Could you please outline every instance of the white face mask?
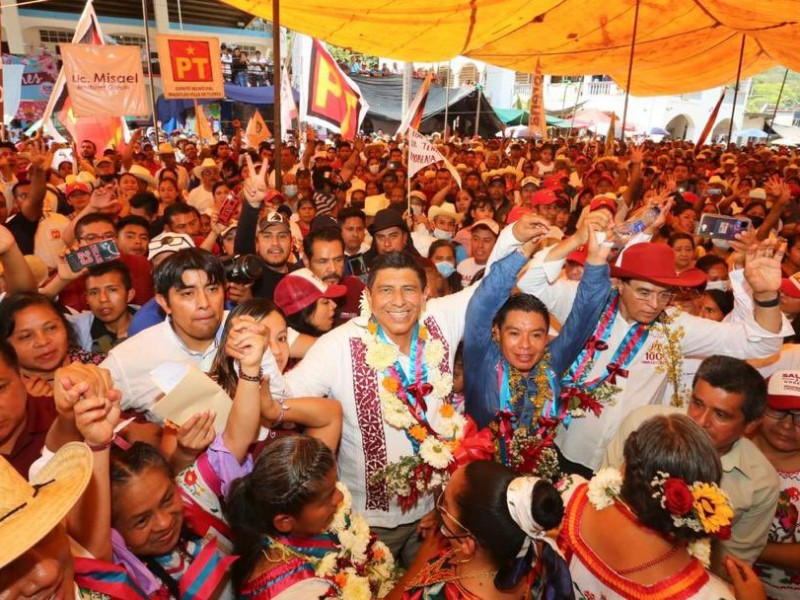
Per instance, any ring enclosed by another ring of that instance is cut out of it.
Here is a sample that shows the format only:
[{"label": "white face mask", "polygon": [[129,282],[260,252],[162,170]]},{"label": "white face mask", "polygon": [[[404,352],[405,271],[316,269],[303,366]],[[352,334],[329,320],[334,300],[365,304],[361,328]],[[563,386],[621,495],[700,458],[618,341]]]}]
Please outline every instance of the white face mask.
[{"label": "white face mask", "polygon": [[454,265],[447,261],[443,261],[435,264],[437,269],[443,277],[447,278],[455,272],[456,268]]},{"label": "white face mask", "polygon": [[447,231],[437,228],[436,227],[432,233],[432,236],[437,239],[444,240],[452,240],[453,234]]},{"label": "white face mask", "polygon": [[380,170],[380,165],[378,164],[372,164],[368,166],[368,169],[371,174],[377,174]]},{"label": "white face mask", "polygon": [[709,281],[706,286],[706,290],[718,290],[726,292],[730,290],[730,281],[726,279],[727,280]]},{"label": "white face mask", "polygon": [[296,185],[289,184],[284,186],[283,189],[284,194],[289,198],[295,198],[298,192],[298,189]]}]

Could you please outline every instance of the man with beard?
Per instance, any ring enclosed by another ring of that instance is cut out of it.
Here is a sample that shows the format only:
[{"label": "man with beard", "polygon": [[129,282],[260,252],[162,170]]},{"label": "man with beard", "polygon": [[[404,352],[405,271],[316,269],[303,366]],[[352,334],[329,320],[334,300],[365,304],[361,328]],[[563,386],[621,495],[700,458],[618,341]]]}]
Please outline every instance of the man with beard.
[{"label": "man with beard", "polygon": [[80,150],[81,158],[89,164],[93,164],[96,157],[97,152],[97,148],[94,142],[85,138],[80,145]]},{"label": "man with beard", "polygon": [[347,289],[347,293],[337,309],[337,325],[357,316],[359,312],[359,302],[364,285],[357,277],[344,275],[345,264],[344,241],[339,227],[332,224],[316,229],[312,223],[312,231],[303,241],[305,255],[310,270],[327,285],[344,285]]}]

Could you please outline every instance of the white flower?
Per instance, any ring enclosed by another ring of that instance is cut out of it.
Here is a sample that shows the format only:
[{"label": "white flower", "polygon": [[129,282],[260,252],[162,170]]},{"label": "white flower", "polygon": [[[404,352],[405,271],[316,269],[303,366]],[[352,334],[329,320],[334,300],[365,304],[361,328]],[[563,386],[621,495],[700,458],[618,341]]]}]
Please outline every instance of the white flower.
[{"label": "white flower", "polygon": [[382,372],[395,363],[398,358],[398,351],[396,347],[382,342],[375,342],[367,345],[366,360],[367,365],[377,372]]},{"label": "white flower", "polygon": [[445,469],[453,459],[452,453],[449,447],[433,436],[428,436],[420,445],[419,456],[429,465],[436,469]]},{"label": "white flower", "polygon": [[384,421],[391,426],[398,429],[406,429],[411,427],[417,422],[407,408],[396,396],[396,395],[382,388],[379,394],[383,412]]},{"label": "white flower", "polygon": [[596,510],[602,510],[612,505],[620,492],[622,481],[621,473],[617,470],[612,468],[607,468],[599,471],[592,479],[589,483],[587,494],[589,501]]},{"label": "white flower", "polygon": [[337,481],[336,486],[343,495],[343,500],[341,501],[328,529],[330,532],[337,533],[345,528],[347,516],[350,514],[352,503],[352,497],[346,486],[342,482]]},{"label": "white flower", "polygon": [[359,514],[352,514],[349,528],[339,532],[338,536],[340,544],[345,551],[349,552],[353,561],[359,563],[365,563],[367,559],[367,548],[370,537],[370,533],[369,526],[363,516]]},{"label": "white flower", "polygon": [[445,354],[445,350],[441,341],[437,339],[429,339],[425,344],[423,356],[424,360],[429,367],[438,367],[443,359]]},{"label": "white flower", "polygon": [[433,389],[432,394],[441,399],[446,399],[451,393],[453,385],[453,379],[452,375],[448,373],[444,373],[440,377],[430,381]]},{"label": "white flower", "polygon": [[316,564],[315,573],[318,577],[326,577],[334,574],[336,568],[338,556],[337,552],[329,552]]},{"label": "white flower", "polygon": [[368,297],[367,290],[363,289],[359,301],[359,307],[360,311],[359,318],[366,322],[370,319],[372,314],[370,302]]},{"label": "white flower", "polygon": [[348,600],[370,600],[372,595],[368,579],[357,575],[349,569],[347,569],[347,578],[342,590],[342,598],[346,598]]},{"label": "white flower", "polygon": [[710,564],[711,548],[710,541],[708,538],[704,539],[696,540],[690,543],[687,549],[690,555],[699,560],[705,568],[709,568]]}]

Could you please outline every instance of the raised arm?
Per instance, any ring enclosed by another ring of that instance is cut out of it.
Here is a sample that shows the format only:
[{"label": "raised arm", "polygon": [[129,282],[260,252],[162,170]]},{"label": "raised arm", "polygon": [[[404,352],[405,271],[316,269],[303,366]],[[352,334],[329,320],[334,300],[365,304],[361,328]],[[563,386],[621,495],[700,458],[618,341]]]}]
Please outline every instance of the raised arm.
[{"label": "raised arm", "polygon": [[29,291],[27,292],[35,292],[37,288],[37,283],[28,265],[11,232],[5,227],[0,224],[0,264],[2,264],[4,271],[6,286],[6,291],[9,293]]}]

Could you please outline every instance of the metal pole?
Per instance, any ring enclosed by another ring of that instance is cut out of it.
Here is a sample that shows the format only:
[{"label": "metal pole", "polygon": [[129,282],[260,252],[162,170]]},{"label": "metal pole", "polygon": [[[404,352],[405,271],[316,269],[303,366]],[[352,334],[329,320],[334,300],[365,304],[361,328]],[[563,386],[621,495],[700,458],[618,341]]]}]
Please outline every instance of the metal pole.
[{"label": "metal pole", "polygon": [[[476,118],[475,120],[474,135],[477,136],[479,135],[479,126],[481,110],[481,105],[482,91],[480,83],[477,83],[475,89],[477,96]],[[480,81],[480,75],[479,78]]]},{"label": "metal pole", "polygon": [[449,105],[450,87],[451,61],[448,61],[447,72],[444,84],[445,86],[445,103],[444,126],[444,130],[443,134],[446,142],[447,138],[447,134],[449,114]]},{"label": "metal pole", "polygon": [[570,138],[572,129],[574,128],[574,123],[575,117],[577,110],[577,105],[579,101],[580,96],[582,92],[582,87],[584,82],[583,77],[579,83],[579,87],[575,103],[573,106],[573,114],[568,131],[567,138],[568,139]]},{"label": "metal pole", "polygon": [[402,106],[402,117],[405,118],[407,112],[412,99],[413,77],[413,63],[409,62],[405,62],[403,67],[401,100]]},{"label": "metal pole", "polygon": [[[770,123],[770,127],[772,130],[776,116],[782,96],[784,88],[788,75],[789,69],[787,68],[784,75],[777,100],[775,106],[771,119]],[[767,138],[767,142],[769,142],[769,139],[772,134],[768,134]]]},{"label": "metal pole", "polygon": [[[4,106],[4,95],[3,76],[2,61],[0,58],[0,140],[5,141],[6,137]],[[0,34],[2,31],[2,5],[0,2]]]},{"label": "metal pole", "polygon": [[281,85],[281,72],[280,21],[280,0],[273,0],[272,4],[273,8],[272,30],[273,52],[273,82],[274,96],[273,111],[273,134],[274,140],[273,155],[275,174],[275,189],[282,190],[281,153],[282,140],[281,109],[280,97]]},{"label": "metal pole", "polygon": [[142,0],[143,19],[144,23],[145,47],[147,56],[148,70],[148,76],[150,88],[150,94],[152,113],[152,118],[155,137],[155,147],[159,142],[159,132],[156,109],[156,100],[152,65],[151,54],[151,48],[149,30],[149,20],[147,8],[147,0]]},{"label": "metal pole", "polygon": [[743,61],[744,52],[746,40],[746,37],[743,33],[742,38],[739,60],[737,70],[736,81],[732,106],[730,121],[727,139],[727,145],[731,143],[736,105],[740,84],[740,79]]},{"label": "metal pole", "polygon": [[182,32],[183,30],[182,9],[181,4],[181,0],[177,0],[177,7],[179,23],[179,27]]},{"label": "metal pole", "polygon": [[640,4],[640,0],[636,0],[633,31],[632,36],[626,86],[621,133],[621,137],[620,142],[624,148],[624,139],[627,120],[627,115],[632,75],[633,65],[635,53],[635,46],[638,29],[638,21]]}]

